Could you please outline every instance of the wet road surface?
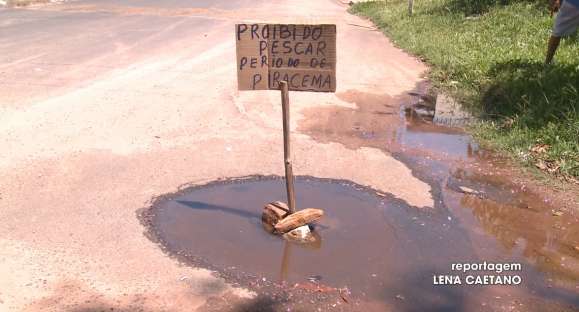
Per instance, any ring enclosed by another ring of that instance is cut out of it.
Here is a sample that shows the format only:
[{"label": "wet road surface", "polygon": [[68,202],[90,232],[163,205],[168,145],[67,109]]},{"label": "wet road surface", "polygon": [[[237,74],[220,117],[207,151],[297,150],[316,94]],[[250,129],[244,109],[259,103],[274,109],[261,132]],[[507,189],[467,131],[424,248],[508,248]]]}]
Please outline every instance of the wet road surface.
[{"label": "wet road surface", "polygon": [[[435,207],[425,210],[406,205],[387,194],[337,181],[303,178],[297,183],[298,207],[324,207],[326,215],[317,231],[322,238],[320,245],[310,249],[290,244],[293,253],[289,254],[283,240],[269,235],[260,226],[260,208],[265,203],[286,198],[282,181],[268,178],[234,180],[186,189],[177,194],[159,198],[152,207],[145,223],[168,252],[186,262],[221,272],[226,278],[261,292],[267,290],[279,295],[279,310],[298,307],[302,297],[298,295],[287,303],[287,292],[306,289],[330,294],[317,299],[317,305],[326,309],[381,311],[390,309],[408,311],[543,311],[550,310],[573,311],[579,307],[577,257],[576,243],[579,237],[576,218],[573,214],[574,201],[561,205],[560,199],[527,188],[528,184],[517,184],[508,173],[510,166],[507,161],[481,149],[461,130],[442,127],[405,115],[400,107],[393,109],[393,122],[386,126],[380,122],[384,113],[375,114],[375,108],[394,101],[358,95],[359,103],[371,104],[371,113],[347,110],[343,115],[346,120],[338,120],[339,110],[329,114],[331,118],[306,119],[303,124],[318,123],[315,134],[321,139],[339,139],[357,149],[364,145],[382,147],[409,164],[419,176],[433,185]],[[489,271],[452,272],[452,263],[485,263],[513,263],[522,265],[522,270],[498,273]],[[521,277],[521,285],[465,285],[468,275],[476,276],[493,275]],[[458,275],[463,285],[432,285],[437,275]],[[352,306],[340,300],[340,289],[347,289],[352,295]],[[554,215],[552,211],[567,211],[563,217]]]},{"label": "wet road surface", "polygon": [[[319,241],[306,245],[291,243],[264,231],[261,222],[261,207],[265,204],[285,197],[283,179],[270,177],[255,177],[219,182],[183,190],[180,194],[158,199],[146,218],[152,234],[170,253],[186,262],[221,272],[226,278],[262,293],[271,291],[288,302],[280,302],[279,310],[296,308],[304,298],[298,294],[305,289],[325,293],[326,297],[316,298],[316,305],[325,309],[380,311],[391,309],[398,311],[475,311],[500,310],[516,301],[517,308],[538,311],[552,310],[556,307],[563,310],[579,306],[575,286],[578,277],[571,272],[553,270],[558,265],[534,266],[537,258],[523,251],[526,246],[517,246],[512,250],[504,250],[494,231],[501,231],[501,226],[484,224],[492,221],[480,215],[467,199],[462,205],[475,210],[470,220],[439,204],[435,210],[419,210],[385,194],[344,181],[299,177],[296,182],[297,208],[318,207],[325,209],[324,218],[314,227]],[[520,264],[522,269],[500,271],[492,270],[457,272],[451,268],[450,263],[485,263]],[[461,280],[462,285],[435,285],[434,278],[441,275],[457,275]],[[476,282],[476,278],[493,275],[506,285],[467,285]],[[472,240],[471,233],[482,226],[491,232]],[[552,279],[563,282],[567,287],[552,287]],[[348,302],[342,301],[341,292],[348,292]]]}]

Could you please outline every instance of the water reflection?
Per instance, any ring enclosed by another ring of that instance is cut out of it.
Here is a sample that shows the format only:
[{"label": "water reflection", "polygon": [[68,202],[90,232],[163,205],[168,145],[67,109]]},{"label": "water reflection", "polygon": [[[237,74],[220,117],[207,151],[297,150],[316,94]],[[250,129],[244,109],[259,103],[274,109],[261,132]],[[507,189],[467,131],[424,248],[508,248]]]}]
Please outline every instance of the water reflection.
[{"label": "water reflection", "polygon": [[579,227],[575,224],[565,223],[561,217],[546,218],[540,213],[517,206],[502,203],[489,199],[482,198],[472,195],[464,195],[460,202],[462,206],[471,209],[474,216],[487,233],[495,237],[505,249],[512,251],[518,249],[522,250],[522,255],[530,262],[537,266],[539,270],[549,273],[554,278],[571,282],[579,283],[579,262],[576,252],[570,242],[579,240]]}]

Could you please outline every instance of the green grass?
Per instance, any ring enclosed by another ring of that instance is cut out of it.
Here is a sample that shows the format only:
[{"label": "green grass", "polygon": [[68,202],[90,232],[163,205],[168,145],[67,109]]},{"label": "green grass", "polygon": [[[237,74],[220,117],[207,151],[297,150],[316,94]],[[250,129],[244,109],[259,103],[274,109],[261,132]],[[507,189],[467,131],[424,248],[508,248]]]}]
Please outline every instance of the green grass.
[{"label": "green grass", "polygon": [[[527,164],[546,163],[554,174],[579,178],[579,36],[575,35],[563,40],[556,55],[554,64],[550,66],[543,65],[547,41],[553,21],[549,16],[548,7],[532,2],[515,2],[508,4],[498,4],[493,0],[427,0],[415,1],[414,14],[410,17],[407,12],[407,0],[357,3],[351,9],[353,13],[368,17],[400,47],[422,58],[432,66],[430,77],[436,87],[450,93],[468,109],[482,117],[482,122],[471,129],[480,141],[497,149],[508,152]],[[548,145],[546,152],[538,153],[529,151],[538,144]]]}]

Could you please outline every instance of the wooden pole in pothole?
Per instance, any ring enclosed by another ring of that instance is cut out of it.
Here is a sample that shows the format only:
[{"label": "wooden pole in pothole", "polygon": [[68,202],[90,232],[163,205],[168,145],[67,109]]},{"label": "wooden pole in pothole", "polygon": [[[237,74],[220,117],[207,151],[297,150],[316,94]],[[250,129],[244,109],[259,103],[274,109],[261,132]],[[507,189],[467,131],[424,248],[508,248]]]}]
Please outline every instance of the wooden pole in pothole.
[{"label": "wooden pole in pothole", "polygon": [[288,239],[299,240],[304,241],[308,240],[315,241],[317,238],[310,234],[310,229],[307,225],[320,219],[324,214],[323,210],[314,208],[305,208],[296,213],[295,202],[294,179],[292,168],[290,142],[289,90],[287,81],[283,81],[279,83],[279,88],[281,92],[283,128],[284,148],[284,161],[288,206],[281,202],[274,202],[265,205],[262,215],[262,221],[266,230],[273,233],[288,235]]},{"label": "wooden pole in pothole", "polygon": [[323,210],[314,208],[305,208],[296,213],[295,203],[294,179],[291,160],[290,138],[289,91],[287,80],[279,83],[279,88],[281,92],[283,128],[284,150],[284,161],[288,206],[281,202],[274,202],[265,205],[262,215],[262,221],[267,232],[288,235],[288,239],[297,239],[304,241],[307,239],[317,239],[310,234],[310,229],[307,225],[320,219],[324,214]]},{"label": "wooden pole in pothole", "polygon": [[284,153],[284,159],[285,171],[286,185],[288,205],[290,214],[295,213],[295,201],[294,182],[294,178],[292,168],[291,158],[290,151],[290,126],[289,121],[290,117],[289,112],[289,96],[288,85],[287,81],[281,81],[279,85],[281,92],[283,122]]}]

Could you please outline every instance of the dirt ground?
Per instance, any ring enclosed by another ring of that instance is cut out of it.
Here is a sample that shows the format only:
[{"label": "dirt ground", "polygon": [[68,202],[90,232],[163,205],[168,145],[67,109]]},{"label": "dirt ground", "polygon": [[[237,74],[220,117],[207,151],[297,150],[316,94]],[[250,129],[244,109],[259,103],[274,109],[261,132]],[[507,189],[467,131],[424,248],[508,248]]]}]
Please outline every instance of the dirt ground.
[{"label": "dirt ground", "polygon": [[[97,0],[0,10],[0,228],[0,311],[189,311],[224,298],[250,298],[257,294],[214,277],[210,271],[180,264],[144,235],[145,230],[136,213],[158,195],[174,192],[182,186],[247,175],[283,175],[279,94],[274,91],[239,92],[236,79],[234,23],[244,21],[337,24],[337,93],[291,93],[294,174],[325,178],[344,179],[385,192],[419,210],[435,207],[432,185],[417,170],[393,155],[404,150],[359,143],[359,137],[340,140],[359,127],[388,130],[384,123],[400,127],[399,105],[412,99],[408,94],[421,88],[428,67],[397,48],[368,22],[347,13],[347,5],[341,1],[248,1],[209,1],[192,4],[183,0],[159,1]],[[381,111],[382,120],[354,113],[360,107]]]}]

